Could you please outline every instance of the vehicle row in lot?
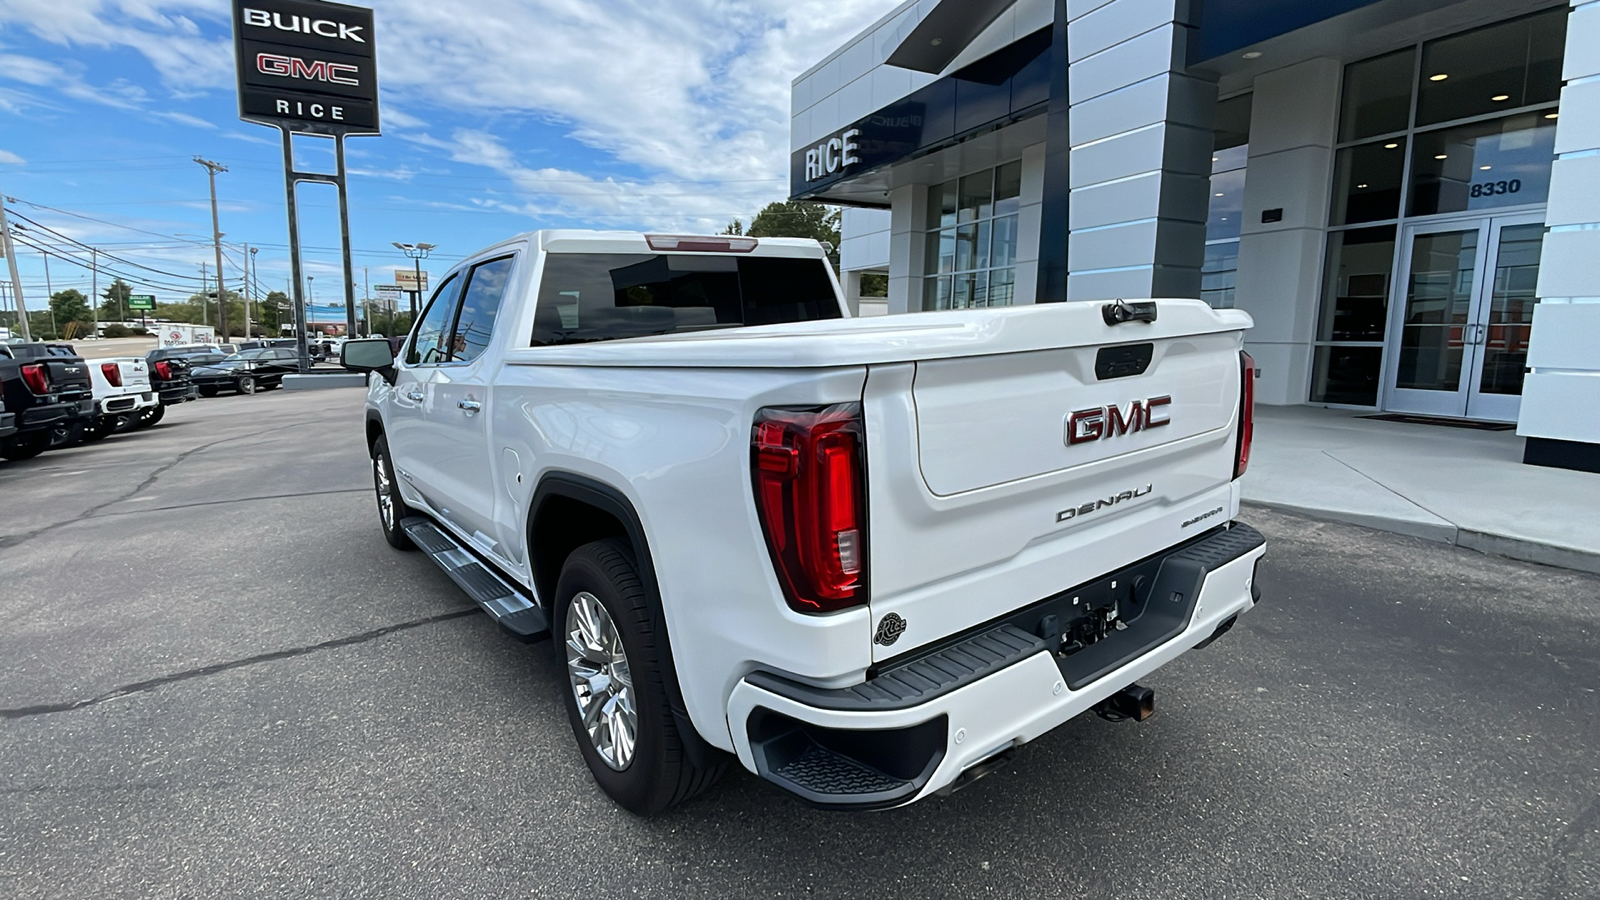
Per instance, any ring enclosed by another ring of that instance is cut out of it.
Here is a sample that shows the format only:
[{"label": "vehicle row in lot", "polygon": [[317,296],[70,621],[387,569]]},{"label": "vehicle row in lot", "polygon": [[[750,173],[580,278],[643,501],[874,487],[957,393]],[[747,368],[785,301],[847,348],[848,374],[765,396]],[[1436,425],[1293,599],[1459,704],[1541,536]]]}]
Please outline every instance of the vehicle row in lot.
[{"label": "vehicle row in lot", "polygon": [[298,370],[298,351],[280,346],[257,347],[230,354],[215,344],[159,348],[144,355],[85,360],[71,343],[55,342],[0,342],[0,458],[16,460],[30,459],[48,449],[99,440],[116,433],[148,427],[162,421],[168,407],[229,390],[244,394],[280,386],[283,375]]}]

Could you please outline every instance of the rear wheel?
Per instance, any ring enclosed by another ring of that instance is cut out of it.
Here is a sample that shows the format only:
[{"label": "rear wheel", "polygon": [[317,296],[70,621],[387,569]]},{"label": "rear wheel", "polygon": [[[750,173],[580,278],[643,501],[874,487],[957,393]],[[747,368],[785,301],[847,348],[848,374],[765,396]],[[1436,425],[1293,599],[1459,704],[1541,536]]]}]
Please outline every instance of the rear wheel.
[{"label": "rear wheel", "polygon": [[239,394],[255,394],[257,387],[257,382],[254,376],[245,375],[239,378],[236,382],[236,389]]},{"label": "rear wheel", "polygon": [[580,751],[600,788],[618,804],[642,817],[661,813],[700,793],[719,778],[726,765],[721,761],[703,769],[690,764],[669,704],[660,664],[666,652],[636,568],[631,546],[617,538],[587,544],[574,551],[564,564],[556,593],[554,629],[569,678],[564,700]]},{"label": "rear wheel", "polygon": [[141,411],[137,416],[135,423],[135,428],[144,428],[152,426],[160,422],[164,417],[167,406],[164,403],[156,406],[147,408]]},{"label": "rear wheel", "polygon": [[51,433],[47,431],[33,431],[16,435],[6,441],[0,441],[0,456],[8,460],[19,461],[35,457],[48,448],[51,442]]},{"label": "rear wheel", "polygon": [[83,440],[87,442],[93,442],[101,440],[113,433],[116,429],[116,420],[111,417],[100,416],[93,419],[83,428]]},{"label": "rear wheel", "polygon": [[374,484],[381,528],[387,542],[398,550],[412,550],[416,547],[400,526],[400,522],[412,514],[400,494],[394,475],[394,470],[385,437],[379,437],[372,449]]},{"label": "rear wheel", "polygon": [[217,396],[219,392],[219,388],[213,385],[203,385],[198,387],[198,390],[201,396],[209,398]]}]

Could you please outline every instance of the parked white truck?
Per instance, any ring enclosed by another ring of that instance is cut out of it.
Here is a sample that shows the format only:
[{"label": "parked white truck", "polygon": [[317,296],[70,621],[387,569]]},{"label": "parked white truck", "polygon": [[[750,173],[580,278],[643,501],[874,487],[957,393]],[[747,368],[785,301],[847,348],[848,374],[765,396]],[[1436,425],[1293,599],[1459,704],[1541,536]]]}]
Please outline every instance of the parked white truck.
[{"label": "parked white truck", "polygon": [[621,805],[642,815],[663,811],[711,784],[730,759],[815,806],[855,809],[890,808],[963,785],[1037,736],[1086,711],[1143,719],[1154,696],[1134,682],[1188,650],[1214,640],[1255,604],[1263,537],[1235,519],[1250,446],[1253,365],[1240,347],[1249,316],[1191,300],[1058,304],[851,320],[820,245],[802,240],[551,231],[521,236],[469,257],[443,279],[397,357],[386,340],[348,341],[343,364],[370,374],[365,424],[383,533],[396,548],[420,547],[496,620],[528,640],[551,635],[568,679],[563,698],[581,751],[598,784]]}]

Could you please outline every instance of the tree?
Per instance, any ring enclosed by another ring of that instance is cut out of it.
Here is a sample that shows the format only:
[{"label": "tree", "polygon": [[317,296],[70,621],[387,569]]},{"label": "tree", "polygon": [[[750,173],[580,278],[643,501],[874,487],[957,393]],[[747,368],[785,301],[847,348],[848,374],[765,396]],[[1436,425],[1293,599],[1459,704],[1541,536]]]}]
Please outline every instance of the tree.
[{"label": "tree", "polygon": [[740,219],[736,218],[724,228],[721,234],[726,235],[743,236],[745,232],[743,223]]},{"label": "tree", "polygon": [[828,245],[830,259],[837,268],[838,262],[838,250],[841,239],[840,230],[841,214],[839,209],[805,201],[772,202],[758,213],[744,233],[754,237],[787,237],[810,238]]},{"label": "tree", "polygon": [[132,291],[131,286],[119,278],[101,294],[103,299],[102,310],[104,318],[120,321],[124,321],[128,319],[127,301]]},{"label": "tree", "polygon": [[59,333],[65,333],[70,322],[81,322],[93,328],[94,316],[87,299],[81,292],[75,289],[66,289],[52,294],[49,304]]}]

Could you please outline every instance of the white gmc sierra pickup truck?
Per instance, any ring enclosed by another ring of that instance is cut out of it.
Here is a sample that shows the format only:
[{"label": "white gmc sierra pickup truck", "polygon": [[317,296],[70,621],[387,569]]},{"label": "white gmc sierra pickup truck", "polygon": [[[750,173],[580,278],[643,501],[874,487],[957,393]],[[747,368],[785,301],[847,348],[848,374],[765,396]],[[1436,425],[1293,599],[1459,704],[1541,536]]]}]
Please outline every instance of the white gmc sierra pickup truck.
[{"label": "white gmc sierra pickup truck", "polygon": [[1085,711],[1143,719],[1154,696],[1134,682],[1190,649],[1213,641],[1255,604],[1262,535],[1235,519],[1250,446],[1253,363],[1240,349],[1249,316],[1191,300],[1055,304],[851,320],[821,246],[809,240],[550,231],[520,236],[473,255],[446,275],[397,355],[386,340],[350,340],[341,352],[346,368],[370,373],[366,423],[382,531],[397,549],[421,548],[499,623],[528,640],[550,636],[568,676],[564,699],[581,752],[602,790],[636,814],[659,813],[710,785],[730,759],[811,804],[844,810],[892,807],[966,784],[1023,744]]}]

